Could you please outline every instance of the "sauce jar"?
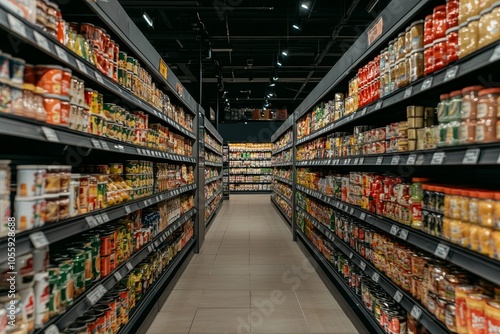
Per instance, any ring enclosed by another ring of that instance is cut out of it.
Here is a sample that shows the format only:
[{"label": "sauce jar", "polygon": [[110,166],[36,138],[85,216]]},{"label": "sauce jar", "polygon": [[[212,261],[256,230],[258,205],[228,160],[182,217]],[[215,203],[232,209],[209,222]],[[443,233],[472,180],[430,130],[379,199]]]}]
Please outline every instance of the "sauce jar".
[{"label": "sauce jar", "polygon": [[497,3],[495,6],[488,9],[486,9],[481,12],[478,29],[479,31],[479,35],[478,48],[482,48],[491,44],[499,40],[500,38],[500,3]]},{"label": "sauce jar", "polygon": [[460,59],[474,52],[478,49],[479,35],[479,16],[473,16],[467,20],[467,22],[459,26],[459,49],[460,47],[459,56]]},{"label": "sauce jar", "polygon": [[438,122],[443,123],[449,122],[448,121],[448,113],[450,101],[450,95],[448,94],[443,94],[441,95],[440,96],[440,101],[437,106],[437,114]]},{"label": "sauce jar", "polygon": [[482,191],[477,193],[479,198],[478,203],[478,219],[481,226],[492,228],[494,227],[494,193],[487,191]]},{"label": "sauce jar", "polygon": [[474,334],[485,334],[485,308],[487,301],[492,300],[489,296],[481,294],[471,294],[466,297],[467,313],[467,317],[468,329],[469,333]]},{"label": "sauce jar", "polygon": [[405,48],[405,33],[403,32],[399,34],[397,40],[396,38],[394,53],[395,51],[396,61],[399,61],[404,58],[406,49]]},{"label": "sauce jar", "polygon": [[442,5],[435,7],[433,11],[433,38],[434,40],[444,38],[446,35],[447,26],[447,22],[446,5]]},{"label": "sauce jar", "polygon": [[479,216],[478,218],[479,213],[478,209],[479,201],[479,195],[477,191],[470,191],[469,194],[470,198],[469,199],[469,222],[472,224],[478,224],[479,222]]},{"label": "sauce jar", "polygon": [[407,27],[405,31],[405,56],[409,54],[412,50],[411,37],[411,27]]},{"label": "sauce jar", "polygon": [[487,333],[493,333],[497,332],[497,334],[500,327],[500,302],[498,301],[489,301],[486,303],[485,310],[485,316]]},{"label": "sauce jar", "polygon": [[433,45],[433,49],[434,69],[435,71],[439,70],[445,67],[447,63],[446,55],[447,53],[447,42],[446,38],[442,38],[435,40],[432,45]]},{"label": "sauce jar", "polygon": [[432,44],[433,40],[434,42],[433,25],[433,16],[432,14],[426,16],[424,22],[424,45],[427,45]]},{"label": "sauce jar", "polygon": [[447,62],[450,63],[454,62],[454,61],[458,60],[459,50],[459,37],[458,39],[459,31],[459,27],[455,27],[450,29],[446,31],[447,45]]},{"label": "sauce jar", "polygon": [[476,129],[476,143],[487,143],[497,141],[496,131],[497,115],[498,104],[497,100],[500,95],[500,88],[492,88],[490,89],[486,89],[479,91],[479,98],[477,106],[477,119],[478,121]]},{"label": "sauce jar", "polygon": [[414,22],[413,22],[410,27],[410,38],[411,50],[408,52],[413,52],[414,50],[421,49],[424,47],[424,20],[419,20]]},{"label": "sauce jar", "polygon": [[446,12],[448,28],[450,28],[458,26],[459,22],[459,7],[460,5],[459,0],[447,0],[446,7]]},{"label": "sauce jar", "polygon": [[470,17],[477,16],[479,13],[479,0],[460,0],[459,23],[460,24],[461,24],[467,21]]},{"label": "sauce jar", "polygon": [[485,88],[482,86],[471,86],[463,89],[462,92],[463,97],[462,98],[462,103],[461,116],[462,120],[472,119],[476,119],[477,115],[477,105],[479,97],[479,91]]},{"label": "sauce jar", "polygon": [[428,75],[434,72],[435,70],[434,64],[433,47],[433,43],[426,45],[424,49],[424,58],[425,64],[424,71],[424,75]]},{"label": "sauce jar", "polygon": [[422,48],[418,49],[414,49],[411,53],[409,58],[410,66],[410,71],[409,78],[410,82],[413,82],[419,79],[424,76],[424,50],[425,49]]},{"label": "sauce jar", "polygon": [[478,226],[477,231],[478,239],[478,243],[477,252],[487,256],[490,254],[491,243],[491,239],[493,231],[491,228],[484,227]]},{"label": "sauce jar", "polygon": [[447,117],[448,121],[456,121],[461,120],[462,97],[462,90],[458,90],[450,93],[450,99],[448,111],[448,115]]}]

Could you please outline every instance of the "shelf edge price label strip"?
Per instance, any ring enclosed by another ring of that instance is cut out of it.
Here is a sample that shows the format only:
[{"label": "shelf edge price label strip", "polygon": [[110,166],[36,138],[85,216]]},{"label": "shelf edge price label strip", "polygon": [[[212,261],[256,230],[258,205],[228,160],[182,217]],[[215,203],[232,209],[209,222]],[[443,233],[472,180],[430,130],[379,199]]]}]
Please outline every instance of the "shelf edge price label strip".
[{"label": "shelf edge price label strip", "polygon": [[465,154],[463,159],[462,164],[467,165],[476,165],[479,159],[481,150],[479,148],[477,149],[468,149]]},{"label": "shelf edge price label strip", "polygon": [[431,78],[428,78],[424,81],[422,85],[421,90],[422,91],[426,90],[432,87],[433,81],[433,77],[429,77]]},{"label": "shelf edge price label strip", "polygon": [[134,267],[133,266],[131,262],[127,262],[126,266],[129,271],[133,270]]},{"label": "shelf edge price label strip", "polygon": [[44,232],[36,232],[31,234],[30,233],[29,237],[35,249],[39,249],[45,247],[49,245],[49,242]]},{"label": "shelf edge price label strip", "polygon": [[492,62],[496,61],[500,59],[500,45],[497,45],[497,46],[494,51],[492,55],[489,60],[491,62]]},{"label": "shelf edge price label strip", "polygon": [[373,273],[372,277],[371,277],[374,282],[377,283],[379,282],[380,276],[379,274],[375,272],[376,273]]},{"label": "shelf edge price label strip", "polygon": [[435,152],[433,155],[431,162],[431,165],[442,165],[444,161],[446,154],[443,152]]},{"label": "shelf edge price label strip", "polygon": [[55,49],[58,56],[61,60],[67,63],[69,62],[68,56],[65,50],[64,51],[61,47],[55,46]]},{"label": "shelf edge price label strip", "polygon": [[85,217],[85,219],[87,223],[90,228],[93,228],[99,225],[98,221],[93,217],[95,216],[87,216],[89,217]]},{"label": "shelf edge price label strip", "polygon": [[416,305],[414,305],[410,313],[416,320],[420,320],[421,317],[423,313],[422,309]]},{"label": "shelf edge price label strip", "polygon": [[394,156],[391,161],[391,165],[399,165],[400,157],[401,156]]},{"label": "shelf edge price label strip", "polygon": [[382,165],[383,161],[383,157],[381,156],[377,158],[376,165]]},{"label": "shelf edge price label strip", "polygon": [[43,49],[47,51],[51,51],[47,38],[36,31],[34,31],[34,37],[38,45]]},{"label": "shelf edge price label strip", "polygon": [[46,139],[51,142],[59,142],[59,139],[56,133],[53,129],[43,126],[42,125],[41,129]]},{"label": "shelf edge price label strip", "polygon": [[11,14],[7,14],[7,18],[9,23],[10,29],[14,31],[16,33],[24,37],[24,38],[28,38],[26,31],[26,27],[23,22],[18,19],[12,15]]},{"label": "shelf edge price label strip", "polygon": [[415,165],[416,159],[417,159],[417,155],[415,154],[410,154],[406,162],[406,165]]},{"label": "shelf edge price label strip", "polygon": [[92,138],[91,141],[94,147],[94,148],[99,149],[103,148],[102,147],[99,140]]},{"label": "shelf edge price label strip", "polygon": [[455,79],[458,73],[459,69],[459,65],[457,65],[447,69],[445,76],[444,81],[445,82]]},{"label": "shelf edge price label strip", "polygon": [[44,334],[60,334],[60,332],[58,328],[55,324],[50,325],[48,328],[45,329]]},{"label": "shelf edge price label strip", "polygon": [[364,262],[360,262],[360,268],[364,271],[366,268],[366,263]]},{"label": "shelf edge price label strip", "polygon": [[410,97],[412,94],[413,87],[409,87],[405,90],[404,97],[405,99]]},{"label": "shelf edge price label strip", "polygon": [[436,248],[434,255],[442,259],[446,259],[448,256],[450,249],[450,247],[441,243],[436,247]]},{"label": "shelf edge price label strip", "polygon": [[403,299],[403,295],[400,290],[397,290],[393,297],[394,299],[397,303],[401,303],[402,299]]},{"label": "shelf edge price label strip", "polygon": [[94,305],[106,294],[107,290],[102,284],[98,284],[86,297],[88,301],[89,301],[91,305]]},{"label": "shelf edge price label strip", "polygon": [[77,66],[79,69],[83,74],[88,75],[87,68],[84,63],[79,60],[76,60]]},{"label": "shelf edge price label strip", "polygon": [[122,279],[123,278],[120,272],[118,271],[114,273],[114,276],[117,281],[120,282]]}]

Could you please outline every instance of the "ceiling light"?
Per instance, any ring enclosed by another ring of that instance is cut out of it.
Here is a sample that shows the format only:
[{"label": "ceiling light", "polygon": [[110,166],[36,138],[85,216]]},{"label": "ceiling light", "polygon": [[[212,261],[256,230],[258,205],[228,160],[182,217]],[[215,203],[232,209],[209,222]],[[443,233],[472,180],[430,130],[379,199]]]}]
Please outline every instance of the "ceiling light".
[{"label": "ceiling light", "polygon": [[288,57],[288,51],[287,50],[283,50],[281,54],[286,57],[287,55]]},{"label": "ceiling light", "polygon": [[306,5],[308,4],[302,3],[301,6],[303,9],[309,10],[309,7]]},{"label": "ceiling light", "polygon": [[301,29],[299,25],[295,23],[292,25],[293,28],[300,31]]},{"label": "ceiling light", "polygon": [[153,21],[145,11],[143,14],[144,21],[145,20],[150,27],[153,27]]},{"label": "ceiling light", "polygon": [[274,80],[272,81],[277,81],[279,78],[277,73],[276,71],[273,75],[272,79]]},{"label": "ceiling light", "polygon": [[281,67],[282,65],[282,64],[278,58],[277,63],[277,65]]},{"label": "ceiling light", "polygon": [[273,83],[272,81],[269,85],[270,87],[274,87],[275,85],[274,81]]}]

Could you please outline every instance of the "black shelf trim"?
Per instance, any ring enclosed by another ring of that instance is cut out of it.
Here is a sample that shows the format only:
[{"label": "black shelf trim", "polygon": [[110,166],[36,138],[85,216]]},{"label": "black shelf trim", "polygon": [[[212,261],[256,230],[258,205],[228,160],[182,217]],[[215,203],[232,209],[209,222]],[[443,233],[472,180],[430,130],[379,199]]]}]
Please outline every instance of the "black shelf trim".
[{"label": "black shelf trim", "polygon": [[206,185],[213,182],[223,178],[223,175],[218,175],[220,176],[214,176],[216,177],[209,178],[205,180],[205,185]]},{"label": "black shelf trim", "polygon": [[293,186],[293,181],[288,179],[277,176],[273,176],[275,180],[279,181],[280,182],[284,183],[288,185]]},{"label": "black shelf trim", "polygon": [[273,190],[273,193],[279,196],[280,197],[288,204],[292,207],[292,203],[291,199],[290,199],[283,194],[275,190]]},{"label": "black shelf trim", "polygon": [[217,167],[221,167],[221,168],[223,167],[223,163],[221,161],[220,163],[207,161],[205,163],[206,166]]},{"label": "black shelf trim", "polygon": [[272,167],[286,167],[293,166],[293,162],[291,160],[290,162],[274,163],[273,162]]},{"label": "black shelf trim", "polygon": [[281,207],[275,200],[271,195],[271,201],[275,208],[287,224],[291,227],[291,218],[287,216]]},{"label": "black shelf trim", "polygon": [[265,181],[249,182],[244,181],[240,182],[234,181],[232,183],[231,181],[228,183],[233,184],[270,184],[273,182],[269,181]]}]

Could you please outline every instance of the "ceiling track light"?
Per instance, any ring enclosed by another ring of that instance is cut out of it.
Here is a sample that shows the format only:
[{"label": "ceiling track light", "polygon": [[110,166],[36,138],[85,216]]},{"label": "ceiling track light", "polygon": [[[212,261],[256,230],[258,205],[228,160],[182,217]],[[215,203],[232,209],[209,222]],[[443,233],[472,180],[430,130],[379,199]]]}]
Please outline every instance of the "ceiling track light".
[{"label": "ceiling track light", "polygon": [[284,56],[287,57],[288,55],[288,51],[286,50],[284,50],[280,53]]},{"label": "ceiling track light", "polygon": [[144,21],[145,20],[150,27],[153,27],[153,21],[145,11],[143,14]]},{"label": "ceiling track light", "polygon": [[275,87],[276,84],[273,82],[272,82],[268,85],[271,87]]},{"label": "ceiling track light", "polygon": [[309,6],[305,3],[302,3],[301,6],[301,8],[308,10],[309,10]]},{"label": "ceiling track light", "polygon": [[299,24],[298,23],[294,23],[292,26],[293,28],[299,31],[301,31],[301,28]]}]

